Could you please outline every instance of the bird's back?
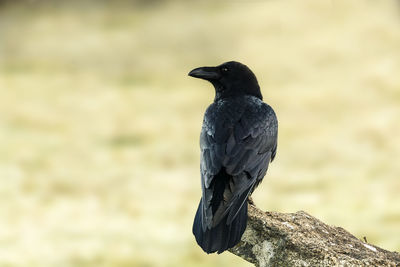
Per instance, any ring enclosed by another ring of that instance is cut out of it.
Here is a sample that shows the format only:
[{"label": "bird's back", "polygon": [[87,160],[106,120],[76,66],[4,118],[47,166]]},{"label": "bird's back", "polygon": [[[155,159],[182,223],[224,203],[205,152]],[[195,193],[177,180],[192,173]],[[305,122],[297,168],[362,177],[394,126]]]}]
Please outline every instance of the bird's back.
[{"label": "bird's back", "polygon": [[[247,198],[261,181],[267,170],[269,162],[275,154],[276,148],[277,122],[275,114],[271,107],[252,95],[225,99],[215,102],[209,106],[205,114],[200,140],[201,155],[202,198],[196,218],[204,233],[209,233],[208,239],[198,239],[198,243],[208,252],[213,252],[214,246],[220,253],[238,242],[245,228],[247,220]],[[212,239],[215,233],[223,233],[224,239]],[[197,231],[197,236],[205,237],[205,234],[201,235]],[[222,242],[222,245],[218,246],[218,242]]]},{"label": "bird's back", "polygon": [[[214,102],[208,107],[205,113],[203,121],[202,131],[214,137],[217,142],[225,142],[230,130],[234,130],[241,131],[241,135],[249,134],[255,135],[257,130],[266,130],[268,135],[273,136],[277,136],[277,132],[278,124],[275,112],[270,106],[257,97],[244,95],[246,96],[243,96],[224,99]],[[239,138],[242,136],[236,136]],[[238,129],[240,127],[243,129]]]}]

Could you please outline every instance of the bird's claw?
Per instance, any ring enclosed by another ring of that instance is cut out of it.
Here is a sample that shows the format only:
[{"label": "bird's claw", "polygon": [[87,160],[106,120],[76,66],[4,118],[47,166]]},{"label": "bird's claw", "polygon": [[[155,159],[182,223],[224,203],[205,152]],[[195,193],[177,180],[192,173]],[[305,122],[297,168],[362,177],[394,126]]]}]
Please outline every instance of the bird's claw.
[{"label": "bird's claw", "polygon": [[251,196],[249,196],[248,199],[248,203],[251,205],[255,205],[255,204]]}]

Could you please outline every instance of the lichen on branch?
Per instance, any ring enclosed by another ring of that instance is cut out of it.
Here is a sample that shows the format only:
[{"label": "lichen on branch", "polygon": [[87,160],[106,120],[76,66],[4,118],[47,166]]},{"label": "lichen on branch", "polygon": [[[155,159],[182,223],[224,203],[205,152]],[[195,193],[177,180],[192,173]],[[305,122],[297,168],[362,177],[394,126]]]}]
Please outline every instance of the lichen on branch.
[{"label": "lichen on branch", "polygon": [[269,266],[395,266],[400,266],[400,254],[396,252],[391,252],[365,242],[357,238],[341,227],[330,226],[302,211],[292,213],[264,212],[258,209],[255,205],[249,204],[249,210],[248,214],[249,218],[247,227],[240,243],[229,251],[234,254],[252,263],[256,266],[264,267]]}]

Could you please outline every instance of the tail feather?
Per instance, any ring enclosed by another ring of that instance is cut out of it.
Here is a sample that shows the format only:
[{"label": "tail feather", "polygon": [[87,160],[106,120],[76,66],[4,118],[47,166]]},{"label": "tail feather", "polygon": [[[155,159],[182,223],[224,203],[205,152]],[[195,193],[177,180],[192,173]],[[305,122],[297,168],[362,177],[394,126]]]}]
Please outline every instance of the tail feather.
[{"label": "tail feather", "polygon": [[247,223],[247,202],[242,206],[235,217],[229,225],[227,221],[229,216],[226,216],[215,226],[210,229],[206,228],[203,232],[202,221],[202,200],[201,200],[198,207],[195,218],[193,226],[193,233],[199,246],[207,253],[215,253],[213,252],[221,253],[226,250],[235,246],[240,241],[243,234],[245,230]]}]

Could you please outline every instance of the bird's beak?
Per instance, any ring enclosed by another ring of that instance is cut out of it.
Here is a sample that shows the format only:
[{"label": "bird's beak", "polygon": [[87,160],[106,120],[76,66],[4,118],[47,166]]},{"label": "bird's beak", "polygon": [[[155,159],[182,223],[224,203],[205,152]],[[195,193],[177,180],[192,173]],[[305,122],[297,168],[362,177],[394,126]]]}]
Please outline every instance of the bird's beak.
[{"label": "bird's beak", "polygon": [[192,69],[194,70],[190,71],[188,75],[192,77],[198,78],[206,80],[216,80],[220,78],[220,73],[218,68],[216,67],[199,67],[201,68]]}]

